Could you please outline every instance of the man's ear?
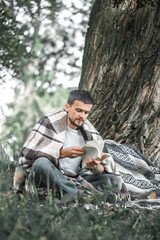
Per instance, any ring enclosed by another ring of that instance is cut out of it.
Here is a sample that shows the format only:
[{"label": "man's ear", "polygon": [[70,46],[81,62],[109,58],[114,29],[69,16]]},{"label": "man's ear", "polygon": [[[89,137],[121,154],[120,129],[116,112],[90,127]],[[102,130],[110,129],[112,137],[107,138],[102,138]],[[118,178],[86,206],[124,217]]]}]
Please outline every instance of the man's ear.
[{"label": "man's ear", "polygon": [[70,107],[70,105],[68,104],[66,104],[65,107],[66,112],[68,112]]}]

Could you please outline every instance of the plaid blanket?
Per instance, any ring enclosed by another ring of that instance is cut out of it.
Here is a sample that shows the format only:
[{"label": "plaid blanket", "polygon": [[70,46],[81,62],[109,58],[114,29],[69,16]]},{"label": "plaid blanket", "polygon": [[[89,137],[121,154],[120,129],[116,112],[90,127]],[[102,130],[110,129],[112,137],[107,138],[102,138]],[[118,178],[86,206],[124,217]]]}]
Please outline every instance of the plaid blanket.
[{"label": "plaid blanket", "polygon": [[[154,203],[160,204],[159,200],[160,194],[160,169],[157,167],[141,154],[133,148],[133,147],[122,144],[120,144],[112,140],[105,140],[105,144],[107,148],[109,153],[111,154],[113,158],[116,163],[117,169],[120,173],[128,190],[131,195],[131,199],[134,201],[135,200],[139,200],[139,204],[143,204],[144,205],[149,203],[147,202],[151,202],[151,205],[156,204]],[[155,199],[154,201],[152,200]]]},{"label": "plaid blanket", "polygon": [[[36,159],[40,157],[46,157],[52,162],[60,169],[59,162],[59,157],[60,149],[63,147],[66,130],[67,122],[67,112],[64,110],[60,110],[47,115],[45,115],[41,118],[35,126],[32,131],[25,143],[20,154],[17,165],[14,178],[14,187],[15,191],[21,190],[20,189],[31,170],[32,166]],[[85,141],[98,140],[102,138],[97,131],[91,123],[87,119],[85,121],[80,129]]]}]

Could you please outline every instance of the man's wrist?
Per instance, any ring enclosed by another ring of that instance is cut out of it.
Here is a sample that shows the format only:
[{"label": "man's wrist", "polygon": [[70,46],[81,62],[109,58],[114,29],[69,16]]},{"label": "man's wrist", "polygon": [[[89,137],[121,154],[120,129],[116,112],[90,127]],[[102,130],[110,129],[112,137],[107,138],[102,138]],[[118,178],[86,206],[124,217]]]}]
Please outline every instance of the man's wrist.
[{"label": "man's wrist", "polygon": [[58,158],[62,158],[66,157],[66,153],[65,149],[61,149],[60,152],[60,157]]}]

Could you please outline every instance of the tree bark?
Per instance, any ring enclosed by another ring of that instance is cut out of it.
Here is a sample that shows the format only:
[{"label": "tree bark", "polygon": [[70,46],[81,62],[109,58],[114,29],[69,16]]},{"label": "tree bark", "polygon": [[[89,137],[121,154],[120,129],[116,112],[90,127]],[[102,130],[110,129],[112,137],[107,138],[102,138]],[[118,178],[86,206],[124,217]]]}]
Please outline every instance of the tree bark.
[{"label": "tree bark", "polygon": [[144,1],[140,6],[139,1],[123,1],[117,8],[108,0],[96,0],[92,9],[89,22],[89,27],[87,32],[84,53],[81,78],[79,88],[88,90],[91,94],[96,104],[94,106],[90,116],[91,121],[100,133],[104,139],[112,139],[118,142],[134,146],[139,151],[151,160],[157,164],[160,159],[160,54],[160,17],[160,3],[158,0],[150,1]]}]

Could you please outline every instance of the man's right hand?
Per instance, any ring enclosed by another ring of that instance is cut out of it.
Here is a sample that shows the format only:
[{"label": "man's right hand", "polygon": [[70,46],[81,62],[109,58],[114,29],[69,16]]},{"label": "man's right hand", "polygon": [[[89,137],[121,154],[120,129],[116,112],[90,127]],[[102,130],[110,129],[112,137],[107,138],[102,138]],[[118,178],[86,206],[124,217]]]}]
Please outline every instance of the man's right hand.
[{"label": "man's right hand", "polygon": [[71,158],[75,158],[83,155],[87,153],[86,152],[82,147],[76,146],[74,146],[69,148],[63,149],[61,149],[60,152],[60,158],[64,158],[66,157]]}]

